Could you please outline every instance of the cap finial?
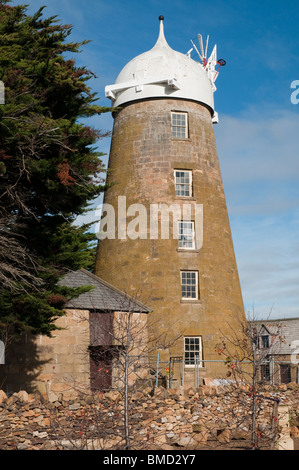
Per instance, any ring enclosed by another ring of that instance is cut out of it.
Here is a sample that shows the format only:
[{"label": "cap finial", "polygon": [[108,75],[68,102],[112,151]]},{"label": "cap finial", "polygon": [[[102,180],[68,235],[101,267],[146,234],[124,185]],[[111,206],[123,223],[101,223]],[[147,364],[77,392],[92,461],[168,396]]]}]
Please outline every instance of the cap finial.
[{"label": "cap finial", "polygon": [[159,18],[160,21],[164,21],[164,16],[162,15],[160,15]]}]

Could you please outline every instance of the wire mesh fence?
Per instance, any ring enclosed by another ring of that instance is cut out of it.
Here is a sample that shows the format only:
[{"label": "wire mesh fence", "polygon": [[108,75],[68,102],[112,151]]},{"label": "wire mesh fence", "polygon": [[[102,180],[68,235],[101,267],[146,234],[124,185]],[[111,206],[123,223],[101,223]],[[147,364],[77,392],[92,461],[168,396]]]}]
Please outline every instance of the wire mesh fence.
[{"label": "wire mesh fence", "polygon": [[[160,360],[159,353],[155,356],[139,357],[137,356],[130,356],[133,371],[138,378],[138,369],[140,372],[140,364],[142,360],[142,373],[143,381],[152,387],[164,386],[166,388],[175,388],[187,385],[198,387],[206,383],[208,379],[212,380],[215,385],[222,385],[229,384],[232,380],[227,372],[228,368],[227,361],[222,359],[208,360],[195,357],[192,364],[186,363],[185,356],[170,356],[168,360]],[[290,361],[280,360],[272,357],[268,360],[264,360],[254,364],[250,361],[238,361],[238,367],[240,371],[242,368],[247,369],[247,376],[254,377],[258,383],[277,385],[292,383],[299,384],[299,366]],[[122,386],[121,368],[119,363],[116,369],[115,378],[116,388],[120,389]]]}]

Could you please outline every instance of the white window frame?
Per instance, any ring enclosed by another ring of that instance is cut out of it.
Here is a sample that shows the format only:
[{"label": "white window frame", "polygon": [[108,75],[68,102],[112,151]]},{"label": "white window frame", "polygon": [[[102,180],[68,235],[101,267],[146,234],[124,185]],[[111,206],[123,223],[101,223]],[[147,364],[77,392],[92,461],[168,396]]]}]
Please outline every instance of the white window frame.
[{"label": "white window frame", "polygon": [[[184,364],[186,368],[195,368],[196,364],[195,363],[195,357],[198,356],[198,367],[203,367],[202,341],[202,337],[200,336],[188,336],[184,337]],[[196,347],[196,341],[198,345],[198,350]],[[193,353],[193,361],[192,358],[192,354],[190,353]]]},{"label": "white window frame", "polygon": [[[179,249],[186,250],[193,250],[196,248],[195,243],[195,226],[194,221],[187,221],[181,220],[179,221],[178,222],[178,241],[179,239],[178,245]],[[189,225],[190,228],[186,227]],[[186,230],[184,234],[184,229]],[[191,245],[190,247],[190,243],[191,241]],[[187,244],[188,246],[185,245]]]},{"label": "white window frame", "polygon": [[[195,301],[199,299],[199,292],[198,275],[198,271],[183,270],[180,272],[181,276],[181,296],[182,300],[188,300]],[[193,290],[194,286],[195,288],[195,296],[190,297],[188,296],[184,296],[183,293],[183,286],[188,287]],[[195,280],[195,284],[191,282],[189,283],[184,283],[183,285],[183,278],[186,277],[184,274],[195,274],[194,278]]]},{"label": "white window frame", "polygon": [[188,113],[175,111],[171,112],[171,121],[172,137],[174,138],[183,139],[187,139],[188,137]]},{"label": "white window frame", "polygon": [[[192,197],[192,170],[175,169],[174,172],[175,191],[177,197],[181,197],[185,198]],[[188,194],[180,194],[179,188],[183,188],[184,187],[188,187]],[[181,182],[181,177],[185,178],[186,176],[187,174],[189,177],[189,182]],[[176,173],[181,173],[185,174],[184,176],[180,175],[179,177]]]}]

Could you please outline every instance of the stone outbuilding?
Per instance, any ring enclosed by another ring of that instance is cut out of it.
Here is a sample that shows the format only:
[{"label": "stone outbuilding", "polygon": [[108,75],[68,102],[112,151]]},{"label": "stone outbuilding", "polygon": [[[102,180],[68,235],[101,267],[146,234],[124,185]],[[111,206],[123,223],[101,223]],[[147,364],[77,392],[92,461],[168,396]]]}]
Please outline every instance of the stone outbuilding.
[{"label": "stone outbuilding", "polygon": [[[120,352],[125,346],[121,329],[127,326],[129,316],[133,325],[139,324],[140,341],[144,341],[146,331],[147,315],[151,310],[137,300],[131,297],[84,269],[69,273],[62,279],[61,284],[73,288],[84,286],[92,286],[90,290],[71,300],[65,306],[65,315],[56,320],[56,325],[59,329],[55,330],[52,337],[24,335],[21,341],[12,345],[6,350],[5,365],[0,366],[0,377],[1,389],[9,393],[24,390],[30,392],[39,391],[45,396],[53,393],[57,395],[62,393],[65,398],[70,397],[77,393],[78,389],[88,391],[109,389],[112,385],[117,387],[121,378],[118,369],[114,364],[118,362]],[[133,346],[138,349],[137,343]]]}]

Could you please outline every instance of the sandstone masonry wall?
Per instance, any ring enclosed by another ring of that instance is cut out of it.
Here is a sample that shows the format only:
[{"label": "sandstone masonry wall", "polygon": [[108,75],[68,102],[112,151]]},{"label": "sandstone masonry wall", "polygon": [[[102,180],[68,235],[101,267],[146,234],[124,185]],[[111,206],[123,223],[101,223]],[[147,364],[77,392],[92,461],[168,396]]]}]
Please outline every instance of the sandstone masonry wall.
[{"label": "sandstone masonry wall", "polygon": [[67,309],[64,316],[57,319],[56,324],[59,329],[54,332],[52,338],[45,336],[24,335],[20,341],[13,344],[12,348],[7,350],[6,363],[0,367],[0,387],[9,392],[22,389],[32,392],[37,390],[44,395],[53,392],[57,394],[62,393],[67,397],[73,396],[73,381],[82,382],[85,386],[89,384],[90,368],[88,349],[90,342],[89,319],[89,311]]},{"label": "sandstone masonry wall", "polygon": [[[159,327],[159,335],[164,334],[171,345],[170,351],[165,350],[165,356],[182,356],[184,351],[184,336],[200,336],[202,340],[203,355],[206,360],[218,360],[215,348],[221,337],[238,333],[241,322],[245,320],[244,309],[219,163],[213,127],[209,110],[197,103],[186,100],[177,100],[169,98],[130,103],[122,108],[115,116],[109,163],[108,183],[112,186],[105,192],[105,203],[110,204],[115,210],[116,233],[119,219],[123,218],[118,196],[126,197],[126,209],[137,203],[146,208],[147,224],[136,228],[140,233],[136,239],[115,233],[115,238],[99,240],[96,264],[96,275],[131,295],[136,296],[146,305],[152,309],[148,321],[150,335],[155,339]],[[150,237],[150,210],[153,204],[176,204],[182,209],[186,203],[191,205],[194,218],[195,204],[203,205],[203,245],[191,250],[181,250],[172,235],[171,213],[169,238],[163,239],[160,228],[158,237]],[[180,271],[197,271],[199,279],[199,299],[182,299]],[[176,196],[174,177],[174,170],[191,170],[193,175],[193,196],[188,198]],[[187,139],[172,138],[171,115],[172,111],[188,113],[189,135]],[[206,370],[200,370],[202,377],[221,377],[224,369],[220,363],[206,361]],[[132,222],[133,213],[126,222]]]},{"label": "sandstone masonry wall", "polygon": [[[131,445],[133,449],[166,450],[193,449],[246,448],[250,445],[250,391],[202,386],[198,388],[166,389],[159,387],[153,390],[146,388],[142,391],[132,393],[130,397],[130,423]],[[4,392],[0,390],[0,450],[17,450],[96,449],[114,450],[123,448],[123,409],[121,392],[111,391],[104,394],[92,395],[78,395],[77,400],[66,400],[53,394],[46,400],[40,394],[29,394],[23,390],[8,397]],[[279,399],[281,404],[288,404],[292,411],[291,435],[297,443],[299,432],[298,423],[299,386],[294,384],[274,389],[268,386],[259,392],[259,412],[257,430],[261,446],[270,446],[267,437],[271,427],[273,399]]]}]

